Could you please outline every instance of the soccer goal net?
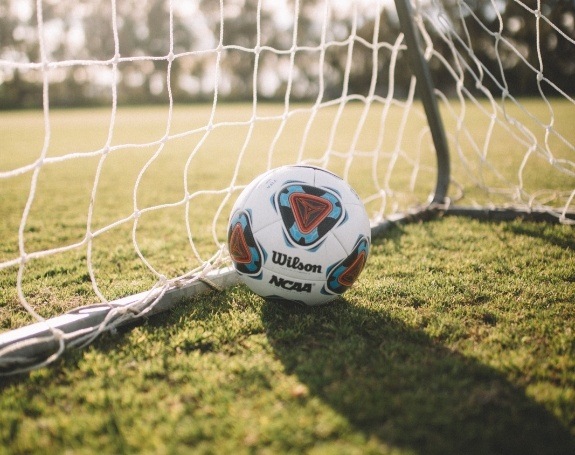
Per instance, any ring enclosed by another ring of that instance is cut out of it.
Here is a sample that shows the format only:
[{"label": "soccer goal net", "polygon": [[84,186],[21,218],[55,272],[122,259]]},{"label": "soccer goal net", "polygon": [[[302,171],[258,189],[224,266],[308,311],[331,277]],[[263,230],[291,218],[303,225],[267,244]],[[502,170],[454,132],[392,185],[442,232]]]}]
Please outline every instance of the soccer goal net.
[{"label": "soccer goal net", "polygon": [[362,197],[376,233],[397,220],[452,213],[505,218],[518,216],[575,224],[575,4],[563,1],[468,1],[308,0],[84,1],[9,0],[0,6],[0,213],[0,370],[10,373],[52,362],[68,347],[88,343],[99,334],[135,318],[166,309],[188,295],[236,283],[230,268],[226,240],[229,211],[240,191],[261,172],[285,164],[306,163],[331,170],[346,179]]}]

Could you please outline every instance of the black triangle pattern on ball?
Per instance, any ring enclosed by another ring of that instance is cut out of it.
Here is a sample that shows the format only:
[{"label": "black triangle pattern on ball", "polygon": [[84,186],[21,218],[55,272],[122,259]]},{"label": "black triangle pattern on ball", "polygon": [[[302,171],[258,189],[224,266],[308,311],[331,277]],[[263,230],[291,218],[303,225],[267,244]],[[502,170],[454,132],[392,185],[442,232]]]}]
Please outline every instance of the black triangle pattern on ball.
[{"label": "black triangle pattern on ball", "polygon": [[286,234],[290,242],[297,246],[311,248],[321,243],[327,234],[344,219],[344,211],[342,202],[337,194],[325,188],[293,182],[280,189],[276,196],[276,205],[280,213]]},{"label": "black triangle pattern on ball", "polygon": [[290,201],[296,222],[301,232],[306,234],[312,231],[331,213],[333,205],[329,200],[305,193],[295,193],[290,196]]}]

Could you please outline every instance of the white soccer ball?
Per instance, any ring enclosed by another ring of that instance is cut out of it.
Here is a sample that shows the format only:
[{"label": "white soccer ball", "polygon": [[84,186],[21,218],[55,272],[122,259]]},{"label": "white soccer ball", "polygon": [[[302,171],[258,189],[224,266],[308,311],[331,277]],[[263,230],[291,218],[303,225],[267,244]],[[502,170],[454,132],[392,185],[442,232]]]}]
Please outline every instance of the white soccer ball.
[{"label": "white soccer ball", "polygon": [[228,246],[233,265],[243,281],[252,291],[265,298],[295,301],[310,305],[319,305],[330,301],[350,288],[362,271],[368,257],[371,239],[370,223],[364,206],[358,196],[346,182],[331,172],[312,166],[294,165],[273,169],[261,175],[245,188],[232,208],[228,232]]}]

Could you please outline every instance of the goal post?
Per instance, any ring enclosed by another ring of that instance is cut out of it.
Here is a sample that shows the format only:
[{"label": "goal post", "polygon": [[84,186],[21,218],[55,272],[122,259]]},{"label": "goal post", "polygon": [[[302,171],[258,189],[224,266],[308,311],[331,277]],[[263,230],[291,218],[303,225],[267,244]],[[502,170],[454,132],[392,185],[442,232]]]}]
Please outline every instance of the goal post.
[{"label": "goal post", "polygon": [[342,176],[357,190],[371,217],[373,235],[380,235],[395,224],[429,219],[442,214],[501,220],[522,218],[575,225],[575,133],[572,124],[575,107],[575,6],[564,2],[518,1],[498,2],[379,0],[201,0],[188,6],[168,0],[151,0],[145,3],[104,0],[54,3],[10,1],[0,44],[0,100],[2,107],[28,110],[0,111],[0,215],[5,222],[0,241],[0,374],[11,374],[49,364],[69,348],[87,344],[100,334],[138,318],[169,309],[183,299],[237,284],[225,247],[228,213],[239,192],[257,175],[278,165],[302,163],[324,167]]},{"label": "goal post", "polygon": [[414,12],[409,1],[396,0],[395,4],[401,28],[405,36],[408,57],[411,69],[417,81],[418,92],[424,109],[434,145],[437,161],[437,181],[431,203],[443,205],[447,196],[450,179],[450,170],[449,149],[441,116],[434,93],[434,86],[429,68],[421,49],[421,45],[413,19]]}]

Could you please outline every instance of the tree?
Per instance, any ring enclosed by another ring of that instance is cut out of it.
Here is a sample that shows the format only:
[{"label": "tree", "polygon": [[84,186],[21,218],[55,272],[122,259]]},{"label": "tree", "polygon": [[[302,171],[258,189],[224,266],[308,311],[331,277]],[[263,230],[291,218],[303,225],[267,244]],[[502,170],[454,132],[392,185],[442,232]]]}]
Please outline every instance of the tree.
[{"label": "tree", "polygon": [[[326,2],[319,0],[299,1],[299,18],[295,18],[295,0],[225,0],[220,12],[220,0],[199,0],[195,2],[172,2],[172,13],[165,0],[124,0],[115,2],[116,12],[110,0],[61,0],[57,2],[41,2],[44,34],[43,51],[47,62],[67,62],[48,72],[51,105],[68,105],[110,103],[113,82],[121,103],[165,102],[167,98],[167,70],[170,66],[170,88],[175,101],[212,100],[216,84],[219,97],[231,100],[250,100],[254,95],[254,79],[258,97],[283,100],[288,90],[291,100],[330,100],[341,96],[349,53],[352,49],[348,91],[366,95],[372,82],[373,50],[370,44],[375,36],[392,44],[397,42],[401,30],[393,11],[387,7],[380,12],[378,30],[373,12],[358,9],[356,36],[352,43],[348,39],[352,26],[351,13],[334,9],[326,16]],[[494,94],[508,87],[516,96],[537,94],[539,90],[556,95],[556,90],[544,81],[539,85],[534,68],[553,81],[564,92],[575,94],[575,0],[552,0],[540,2],[543,16],[538,19],[534,12],[538,0],[511,1],[443,0],[441,4],[451,26],[461,37],[469,36],[473,54],[456,41],[450,42],[450,36],[436,18],[438,3],[421,1],[427,23],[427,30],[436,54],[429,62],[436,87],[447,93],[454,90],[454,82],[438,55],[451,63],[463,58],[470,69],[463,80],[467,88],[474,91],[477,77]],[[0,7],[0,60],[19,63],[40,62],[42,58],[34,1],[6,0]],[[0,64],[0,108],[30,107],[42,104],[42,70]],[[392,54],[388,46],[378,49],[376,94],[385,96],[393,82],[395,97],[407,93],[410,73],[404,51],[396,53],[395,80],[391,82],[389,69]],[[321,46],[324,29],[326,44]],[[451,54],[454,47],[461,55]]]},{"label": "tree", "polygon": [[[481,80],[484,86],[492,93],[501,93],[502,89],[512,91],[515,96],[526,96],[539,94],[536,70],[542,69],[543,74],[568,93],[575,93],[575,86],[572,81],[575,73],[575,48],[572,43],[575,38],[575,2],[571,0],[551,0],[541,4],[543,16],[538,20],[535,12],[538,4],[537,0],[525,0],[520,3],[512,1],[494,3],[468,0],[464,2],[465,9],[461,10],[455,1],[444,2],[445,10],[451,19],[454,29],[462,36],[469,36],[471,40],[469,46],[473,48],[473,56],[483,65],[483,72],[476,67],[476,63],[470,58],[466,60],[470,67]],[[435,48],[439,49],[442,44],[441,33],[432,33]],[[442,68],[433,68],[434,80],[441,81],[445,79],[444,75],[436,73]],[[466,83],[468,90],[475,90],[475,80],[467,77]],[[541,89],[550,94],[558,94],[545,83]],[[462,55],[469,56],[469,51],[456,44]],[[444,44],[441,55],[447,56],[451,55]],[[500,10],[495,10],[493,6],[499,6]]]}]

